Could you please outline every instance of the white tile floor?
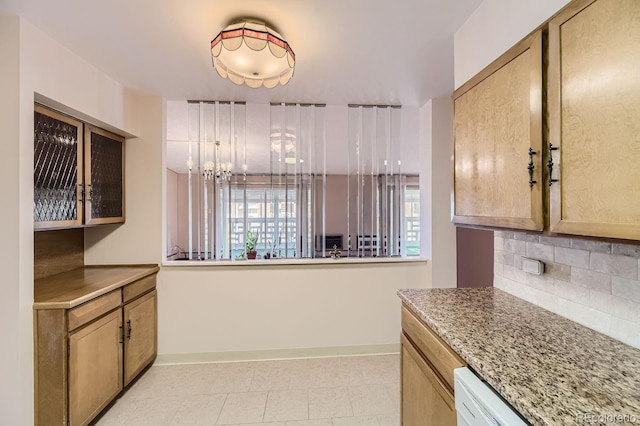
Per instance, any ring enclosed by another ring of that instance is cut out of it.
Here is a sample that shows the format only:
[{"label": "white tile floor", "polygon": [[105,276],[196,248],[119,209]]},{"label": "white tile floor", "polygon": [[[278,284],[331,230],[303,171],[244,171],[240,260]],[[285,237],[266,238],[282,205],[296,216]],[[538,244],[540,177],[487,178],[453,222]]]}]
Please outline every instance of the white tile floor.
[{"label": "white tile floor", "polygon": [[179,426],[218,425],[251,426],[399,426],[399,355],[394,355],[349,357],[255,362],[161,366],[152,366],[99,420],[96,426]]}]

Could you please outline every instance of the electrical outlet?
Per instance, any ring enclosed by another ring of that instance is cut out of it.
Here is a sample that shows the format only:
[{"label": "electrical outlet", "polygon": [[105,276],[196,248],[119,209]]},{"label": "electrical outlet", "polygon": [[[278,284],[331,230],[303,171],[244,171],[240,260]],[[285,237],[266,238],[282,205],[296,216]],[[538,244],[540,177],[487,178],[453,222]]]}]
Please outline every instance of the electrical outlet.
[{"label": "electrical outlet", "polygon": [[522,258],[522,268],[525,272],[536,275],[542,275],[544,272],[544,263],[538,260],[527,258]]}]

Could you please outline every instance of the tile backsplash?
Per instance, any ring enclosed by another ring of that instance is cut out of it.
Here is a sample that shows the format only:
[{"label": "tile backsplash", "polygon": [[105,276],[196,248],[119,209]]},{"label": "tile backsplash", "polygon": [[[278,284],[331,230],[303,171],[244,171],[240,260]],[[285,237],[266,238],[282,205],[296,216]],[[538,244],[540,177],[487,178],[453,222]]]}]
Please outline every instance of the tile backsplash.
[{"label": "tile backsplash", "polygon": [[[494,286],[519,297],[640,349],[640,245],[623,244],[577,239],[533,235],[517,232],[498,232],[494,236]],[[522,270],[522,257],[540,260],[545,264],[543,275],[533,275]]]}]

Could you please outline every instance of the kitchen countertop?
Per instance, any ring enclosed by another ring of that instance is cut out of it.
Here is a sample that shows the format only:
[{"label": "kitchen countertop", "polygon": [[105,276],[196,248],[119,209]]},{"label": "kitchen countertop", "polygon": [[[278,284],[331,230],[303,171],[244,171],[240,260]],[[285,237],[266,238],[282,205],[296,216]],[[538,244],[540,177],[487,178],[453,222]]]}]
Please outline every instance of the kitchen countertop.
[{"label": "kitchen countertop", "polygon": [[156,273],[160,268],[156,265],[117,265],[113,266],[88,266],[35,280],[34,285],[34,309],[68,309],[152,274]]},{"label": "kitchen countertop", "polygon": [[398,294],[404,304],[430,327],[490,385],[533,425],[572,425],[590,423],[580,421],[582,414],[634,416],[640,425],[640,350],[613,339],[495,288],[478,289],[413,289],[399,290]]}]

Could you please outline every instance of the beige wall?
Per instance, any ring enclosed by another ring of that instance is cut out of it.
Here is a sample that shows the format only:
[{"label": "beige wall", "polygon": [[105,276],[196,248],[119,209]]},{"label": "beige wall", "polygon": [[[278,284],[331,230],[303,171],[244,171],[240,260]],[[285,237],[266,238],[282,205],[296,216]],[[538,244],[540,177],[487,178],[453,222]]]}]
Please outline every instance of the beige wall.
[{"label": "beige wall", "polygon": [[126,222],[122,225],[107,225],[85,229],[85,263],[90,264],[131,263],[159,263],[162,256],[162,193],[157,189],[162,187],[163,172],[162,167],[162,160],[164,103],[162,99],[155,96],[138,95],[133,104],[130,115],[137,125],[138,137],[127,139],[125,146],[125,166],[126,188],[125,192]]},{"label": "beige wall", "polygon": [[451,152],[452,107],[450,98],[438,98],[431,100],[420,108],[420,155],[421,161],[420,180],[421,198],[420,202],[421,220],[421,255],[432,260],[432,286],[439,288],[456,287],[457,279],[456,256],[456,232],[451,220],[452,166]]},{"label": "beige wall", "polygon": [[159,327],[159,353],[164,354],[181,354],[226,352],[389,344],[398,344],[400,328],[400,302],[396,295],[397,288],[428,287],[429,264],[424,262],[389,264],[368,264],[260,266],[163,267],[159,301],[160,320]]},{"label": "beige wall", "polygon": [[20,156],[20,87],[19,83],[20,61],[20,22],[17,18],[0,16],[0,87],[0,127],[2,131],[0,165],[0,195],[2,199],[0,206],[0,231],[3,243],[0,247],[0,267],[3,271],[0,287],[0,322],[4,340],[0,355],[0,412],[3,423],[15,425],[28,424],[30,419],[28,404],[33,401],[28,393],[33,375],[26,364],[32,359],[28,330],[31,324],[27,314],[30,303],[27,268],[20,265],[26,261],[21,256],[28,255],[29,241],[25,237],[20,218],[21,197],[24,192],[20,186],[28,184],[20,182],[21,165]]}]

